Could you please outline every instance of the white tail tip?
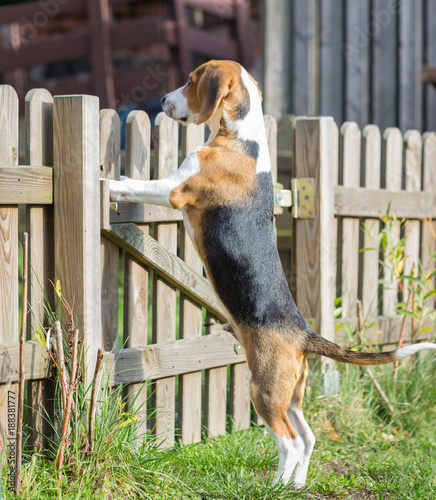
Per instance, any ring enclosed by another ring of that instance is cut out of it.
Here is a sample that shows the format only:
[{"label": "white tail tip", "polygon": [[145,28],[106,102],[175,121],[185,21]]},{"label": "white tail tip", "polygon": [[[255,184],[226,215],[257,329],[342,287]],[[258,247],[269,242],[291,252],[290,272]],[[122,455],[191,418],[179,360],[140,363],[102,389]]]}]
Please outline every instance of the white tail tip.
[{"label": "white tail tip", "polygon": [[420,344],[415,344],[400,348],[400,349],[396,350],[396,352],[398,359],[401,359],[412,355],[420,351],[425,350],[436,349],[436,344],[432,343],[418,343]]}]

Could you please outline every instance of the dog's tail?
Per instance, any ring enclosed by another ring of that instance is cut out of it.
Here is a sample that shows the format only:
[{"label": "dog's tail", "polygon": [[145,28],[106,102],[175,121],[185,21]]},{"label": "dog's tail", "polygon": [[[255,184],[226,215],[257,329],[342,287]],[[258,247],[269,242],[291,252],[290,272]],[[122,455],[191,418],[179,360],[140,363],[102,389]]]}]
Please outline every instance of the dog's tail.
[{"label": "dog's tail", "polygon": [[339,362],[360,365],[373,365],[389,363],[412,355],[422,350],[436,349],[436,343],[423,343],[410,345],[396,350],[378,353],[373,353],[353,351],[346,349],[324,338],[312,330],[306,333],[306,340],[304,348],[307,353],[312,353],[327,357]]}]

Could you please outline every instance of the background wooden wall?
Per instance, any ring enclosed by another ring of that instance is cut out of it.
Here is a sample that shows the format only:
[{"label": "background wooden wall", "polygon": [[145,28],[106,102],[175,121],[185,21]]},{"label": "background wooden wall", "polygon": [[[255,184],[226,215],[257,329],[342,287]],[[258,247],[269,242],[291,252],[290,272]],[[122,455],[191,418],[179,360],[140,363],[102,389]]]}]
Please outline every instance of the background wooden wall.
[{"label": "background wooden wall", "polygon": [[361,128],[370,123],[378,125],[382,132],[389,126],[398,126],[402,132],[413,128],[423,131],[436,129],[436,87],[422,81],[422,65],[436,65],[436,3],[431,0],[263,0],[264,36],[264,96],[265,112],[279,118],[284,114],[333,116],[336,122],[355,121]]}]

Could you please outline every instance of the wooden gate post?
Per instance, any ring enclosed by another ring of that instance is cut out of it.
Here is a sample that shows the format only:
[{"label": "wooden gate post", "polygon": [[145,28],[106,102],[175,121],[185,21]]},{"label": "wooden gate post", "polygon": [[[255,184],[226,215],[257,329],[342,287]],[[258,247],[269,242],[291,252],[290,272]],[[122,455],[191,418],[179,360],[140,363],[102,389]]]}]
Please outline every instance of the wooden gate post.
[{"label": "wooden gate post", "polygon": [[54,189],[55,253],[55,276],[60,282],[63,296],[73,309],[75,325],[80,331],[85,359],[85,368],[84,381],[87,388],[93,375],[97,350],[101,345],[101,301],[100,278],[100,221],[99,166],[99,100],[96,96],[77,95],[54,97]]},{"label": "wooden gate post", "polygon": [[[314,219],[296,219],[295,230],[296,274],[296,303],[300,311],[309,322],[313,330],[334,342],[334,303],[336,291],[335,274],[336,242],[334,236],[334,186],[336,182],[338,154],[338,136],[337,127],[332,117],[323,117],[319,118],[298,118],[296,122],[295,151],[295,177],[300,178],[314,178]],[[322,363],[323,373],[333,373],[334,362],[324,357]],[[336,375],[330,375],[325,378],[325,389],[328,394],[333,390],[332,381],[337,380]],[[300,203],[303,203],[304,193],[300,193]]]}]

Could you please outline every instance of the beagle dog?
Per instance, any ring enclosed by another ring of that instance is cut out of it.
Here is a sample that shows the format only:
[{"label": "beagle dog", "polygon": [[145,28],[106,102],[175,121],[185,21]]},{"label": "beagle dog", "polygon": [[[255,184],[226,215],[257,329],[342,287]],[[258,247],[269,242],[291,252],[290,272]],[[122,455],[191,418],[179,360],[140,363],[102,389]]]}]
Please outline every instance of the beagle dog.
[{"label": "beagle dog", "polygon": [[157,204],[182,210],[185,226],[202,260],[209,278],[228,315],[229,323],[225,326],[245,348],[248,367],[250,397],[257,412],[274,438],[279,452],[279,463],[275,481],[289,482],[292,478],[297,487],[305,484],[310,457],[315,443],[315,438],[302,413],[302,400],[308,373],[307,354],[314,353],[341,362],[363,365],[388,363],[426,349],[436,349],[436,344],[422,343],[383,353],[354,352],[338,346],[312,331],[298,310],[289,289],[278,254],[274,229],[273,185],[270,169],[270,161],[261,103],[261,94],[255,81],[239,63],[228,61],[211,61],[193,70],[184,86],[161,98],[164,111],[171,118],[182,123],[209,124],[210,135],[206,143],[188,156],[176,172],[164,180],[141,181],[125,178],[120,181],[110,181],[111,199]]}]

